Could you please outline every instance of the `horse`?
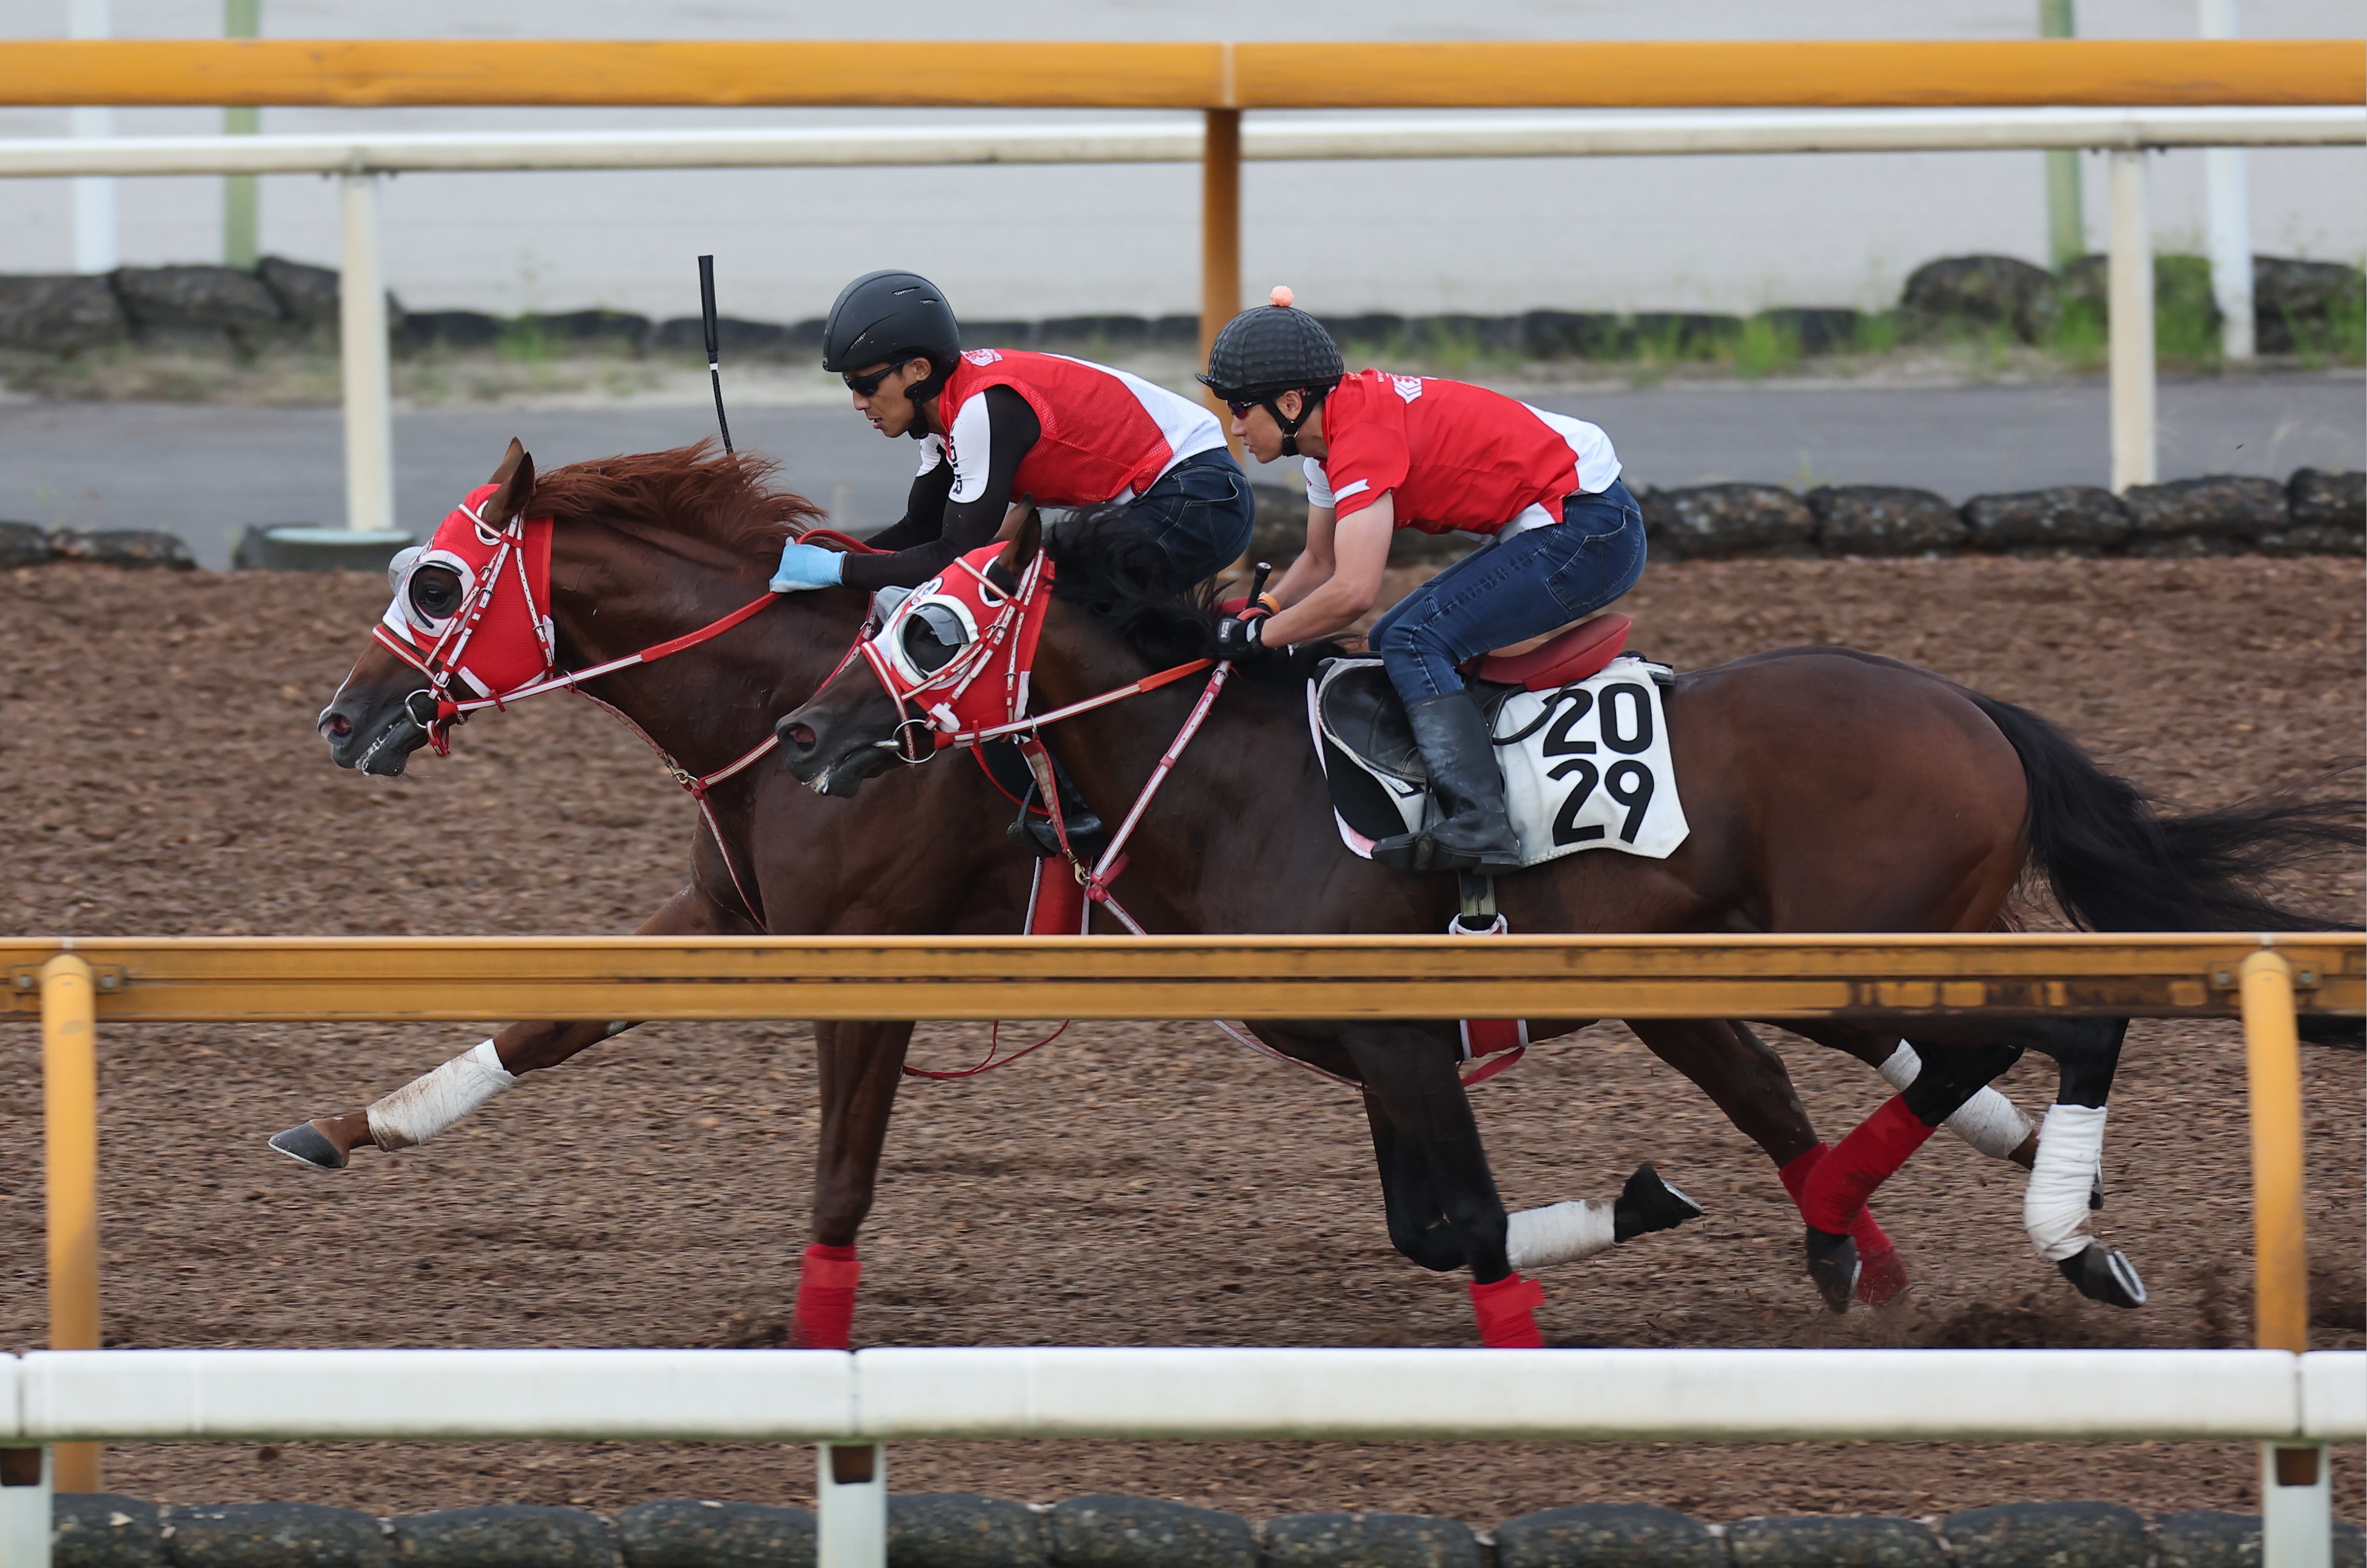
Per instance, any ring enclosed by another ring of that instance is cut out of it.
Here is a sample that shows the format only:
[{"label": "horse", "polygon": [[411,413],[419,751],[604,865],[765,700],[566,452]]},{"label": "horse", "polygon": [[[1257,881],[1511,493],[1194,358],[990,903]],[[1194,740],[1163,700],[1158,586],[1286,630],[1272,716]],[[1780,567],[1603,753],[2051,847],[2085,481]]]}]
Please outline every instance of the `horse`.
[{"label": "horse", "polygon": [[[702,819],[687,883],[638,930],[662,935],[1008,933],[1024,919],[1036,860],[1005,835],[1014,802],[974,766],[915,772],[853,802],[814,795],[780,771],[742,765],[770,739],[773,716],[818,688],[861,629],[868,607],[853,592],[766,596],[765,573],[782,541],[821,516],[802,497],[766,489],[776,466],[751,455],[718,455],[708,445],[572,465],[539,475],[515,441],[492,479],[406,568],[390,626],[363,651],[317,723],[335,764],[379,775],[399,775],[423,746],[447,747],[462,705],[438,698],[402,626],[457,625],[472,608],[485,628],[507,616],[525,658],[495,690],[565,684],[610,710],[658,750],[677,782],[697,786]],[[809,1245],[791,1326],[792,1342],[822,1348],[847,1345],[860,1268],[856,1251],[912,1029],[911,1021],[816,1023],[821,1114]],[[423,1143],[527,1072],[551,1068],[631,1025],[609,1021],[525,1021],[365,1108],[298,1123],[270,1140],[277,1150],[319,1169],[342,1168],[356,1151]],[[1815,1135],[1778,1058],[1745,1029],[1707,1022],[1642,1026],[1655,1051],[1712,1090],[1738,1125],[1774,1152],[1812,1146]],[[1587,1246],[1596,1249],[1692,1216],[1641,1170],[1615,1201],[1554,1205],[1535,1216],[1548,1231],[1586,1218]],[[549,564],[506,576],[491,553],[531,514],[551,522],[530,535]],[[665,658],[629,661],[634,652],[688,642],[762,601],[743,621]]]},{"label": "horse", "polygon": [[[2259,890],[2262,878],[2352,833],[2328,819],[2335,805],[2276,799],[2169,818],[2037,716],[1903,663],[1840,648],[1782,649],[1673,676],[1664,711],[1689,837],[1664,859],[1580,852],[1496,879],[1497,909],[1523,932],[1986,932],[2010,921],[2009,898],[2026,882],[2044,882],[2074,921],[2095,929],[2290,929],[2320,923],[2279,907]],[[1034,726],[1025,713],[1059,716],[1036,737],[1104,820],[1123,816],[1141,782],[1172,762],[1172,785],[1127,845],[1128,900],[1189,930],[1230,932],[1438,931],[1464,900],[1457,877],[1394,873],[1348,852],[1335,830],[1331,795],[1308,734],[1307,682],[1332,644],[1241,669],[1180,759],[1184,728],[1230,666],[1201,692],[1176,673],[1214,662],[1216,610],[1171,581],[1146,540],[1117,513],[1074,515],[1046,542],[1036,519],[960,563],[930,592],[970,602],[975,635],[940,658],[955,682],[900,690],[885,658],[844,671],[777,725],[783,765],[817,790],[845,794],[925,750],[915,739]],[[1874,1061],[1905,1036],[1926,1068],[1798,1183],[1808,1271],[1833,1311],[1845,1311],[1862,1263],[1851,1235],[1871,1194],[1930,1133],[2030,1048],[2058,1061],[2059,1087],[2036,1149],[2024,1217],[2034,1246],[2086,1296],[2128,1307],[2146,1299],[2134,1266],[2090,1235],[2105,1108],[2127,1020],[1881,1020],[1787,1023],[1806,1037]],[[1469,1269],[1476,1291],[1513,1280],[1503,1213],[1455,1067],[1453,1024],[1308,1020],[1274,1028],[1285,1048],[1365,1082],[1384,1189],[1433,1223],[1398,1241],[1418,1264]]]}]

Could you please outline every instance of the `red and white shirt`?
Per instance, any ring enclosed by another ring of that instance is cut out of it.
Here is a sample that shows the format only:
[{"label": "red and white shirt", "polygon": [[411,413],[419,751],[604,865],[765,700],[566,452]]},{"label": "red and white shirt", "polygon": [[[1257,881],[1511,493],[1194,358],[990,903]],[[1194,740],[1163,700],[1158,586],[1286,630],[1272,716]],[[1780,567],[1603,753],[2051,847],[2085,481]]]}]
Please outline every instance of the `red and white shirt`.
[{"label": "red and white shirt", "polygon": [[1571,492],[1599,493],[1618,479],[1621,469],[1611,443],[1601,428],[1467,383],[1365,370],[1342,380],[1321,403],[1326,457],[1303,459],[1309,502],[1344,519],[1393,493],[1395,526],[1432,533],[1511,534],[1561,521],[1561,503]]},{"label": "red and white shirt", "polygon": [[984,349],[964,352],[946,382],[939,407],[948,435],[929,437],[919,472],[928,473],[942,457],[955,470],[952,502],[976,501],[986,484],[991,437],[986,389],[1005,385],[1024,398],[1041,425],[1041,434],[1018,466],[1013,490],[1048,506],[1082,506],[1128,501],[1149,490],[1175,463],[1198,453],[1225,448],[1223,433],[1213,414],[1200,403],[1125,372],[1059,355]]}]

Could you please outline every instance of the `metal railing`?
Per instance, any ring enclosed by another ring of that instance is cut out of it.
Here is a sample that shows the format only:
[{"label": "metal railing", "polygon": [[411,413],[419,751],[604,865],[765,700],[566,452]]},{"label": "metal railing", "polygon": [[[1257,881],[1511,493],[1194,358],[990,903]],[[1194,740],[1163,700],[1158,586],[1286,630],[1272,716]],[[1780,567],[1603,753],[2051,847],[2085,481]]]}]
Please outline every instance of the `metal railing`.
[{"label": "metal railing", "polygon": [[[1576,1350],[1013,1348],[786,1352],[716,1350],[180,1350],[43,1353],[0,1359],[0,1453],[8,1443],[360,1440],[695,1440],[817,1444],[818,1562],[823,1568],[881,1568],[887,1560],[887,1442],[917,1439],[1726,1441],[2258,1441],[2271,1451],[2316,1455],[2323,1491],[2323,1445],[2367,1439],[2367,1354],[2221,1350]],[[0,1491],[0,1568],[47,1568],[49,1487],[38,1482]],[[2327,1562],[2328,1520],[2288,1517],[2271,1500],[2262,1563],[2271,1568]]]},{"label": "metal railing", "polygon": [[[48,1486],[97,1489],[97,1441],[284,1437],[733,1437],[821,1441],[826,1564],[878,1563],[885,1474],[874,1439],[923,1435],[1880,1438],[2251,1438],[2260,1443],[2270,1568],[2323,1568],[2331,1514],[2324,1444],[2367,1426],[2367,1358],[2306,1358],[2307,1286],[2298,1013],[2367,1014],[2367,934],[2272,935],[1686,936],[1053,938],[974,939],[371,938],[0,939],[9,1011],[43,1024],[51,1347],[95,1352],[100,1341],[96,1037],[101,1021],[621,1017],[662,1019],[1462,1017],[1484,995],[1489,1011],[1531,1017],[1837,1017],[1988,1013],[2243,1019],[2254,1167],[2257,1341],[2262,1352],[2035,1353],[1975,1352],[1557,1352],[1512,1363],[1459,1352],[867,1351],[855,1357],[635,1352],[97,1352],[0,1362],[0,1568],[42,1568]],[[323,1377],[384,1381],[386,1398],[312,1398]],[[1833,1355],[1883,1358],[1881,1374],[1832,1378]],[[1391,1359],[1388,1404],[1372,1403],[1374,1357]],[[1829,1401],[1844,1386],[1880,1404]]]}]

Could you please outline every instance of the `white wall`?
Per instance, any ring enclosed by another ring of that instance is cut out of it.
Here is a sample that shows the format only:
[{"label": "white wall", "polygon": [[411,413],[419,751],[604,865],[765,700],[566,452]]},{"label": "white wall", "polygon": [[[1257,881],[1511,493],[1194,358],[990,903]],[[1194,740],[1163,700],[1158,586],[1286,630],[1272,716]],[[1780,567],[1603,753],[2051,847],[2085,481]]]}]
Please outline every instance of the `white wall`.
[{"label": "white wall", "polygon": [[[1772,303],[1882,305],[1920,261],[1978,249],[2044,259],[2045,225],[2040,154],[2009,153],[1250,166],[1245,172],[1245,280],[1251,297],[1285,280],[1315,310],[1504,312],[1529,308],[1749,310]],[[873,265],[912,265],[932,275],[975,318],[1196,310],[1196,173],[1184,166],[407,176],[393,183],[386,209],[389,279],[408,306],[516,310],[602,305],[664,317],[696,310],[694,255],[715,252],[727,312],[773,320],[820,315],[846,277]],[[1426,0],[1004,0],[992,6],[933,0],[867,8],[791,0],[262,0],[266,36],[1267,39],[1825,37],[2025,38],[2034,32],[2036,0],[1495,0],[1486,7]],[[2357,261],[2367,249],[2367,151],[2255,152],[2252,226],[2259,251]],[[993,118],[945,111],[268,110],[266,130],[730,125]],[[217,259],[221,243],[218,181],[120,181],[121,252],[131,264]],[[0,182],[0,272],[64,270],[71,252],[64,182]],[[265,250],[334,265],[334,192],[315,178],[265,181]],[[2204,228],[2200,153],[2158,159],[2153,220],[2165,246],[2197,249]],[[2244,0],[2248,36],[2342,37],[2362,31],[2355,0]],[[2195,0],[2081,0],[2083,36],[2193,36]],[[220,0],[113,0],[119,37],[203,37],[220,28]],[[11,0],[0,9],[0,38],[63,35],[67,0]],[[216,130],[217,111],[144,109],[118,114],[124,134]],[[65,111],[0,110],[0,136],[62,135]],[[2090,159],[2090,237],[2102,235],[2103,170]]]}]

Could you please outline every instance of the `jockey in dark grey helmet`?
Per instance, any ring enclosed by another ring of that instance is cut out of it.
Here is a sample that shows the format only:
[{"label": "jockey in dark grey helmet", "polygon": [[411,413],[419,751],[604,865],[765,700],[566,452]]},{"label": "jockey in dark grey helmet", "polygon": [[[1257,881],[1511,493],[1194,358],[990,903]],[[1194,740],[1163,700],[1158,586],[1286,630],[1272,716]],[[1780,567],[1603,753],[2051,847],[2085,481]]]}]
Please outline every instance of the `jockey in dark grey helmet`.
[{"label": "jockey in dark grey helmet", "polygon": [[850,555],[792,542],[771,585],[781,592],[839,584],[871,590],[914,586],[940,574],[959,556],[992,542],[1012,502],[1023,495],[1053,508],[1122,503],[1163,548],[1184,585],[1216,575],[1246,550],[1254,513],[1250,486],[1215,417],[1199,403],[1127,373],[1062,355],[993,349],[961,351],[957,323],[941,291],[914,273],[889,270],[858,277],[838,296],[824,330],[823,366],[844,378],[857,409],[886,436],[912,436],[925,446],[902,518],[867,541],[887,555]]},{"label": "jockey in dark grey helmet", "polygon": [[1307,547],[1274,587],[1272,607],[1255,604],[1219,624],[1219,645],[1234,659],[1342,632],[1375,604],[1394,529],[1473,533],[1487,544],[1421,585],[1377,621],[1369,639],[1401,697],[1444,818],[1376,844],[1374,860],[1406,870],[1512,870],[1522,860],[1488,726],[1457,668],[1475,656],[1556,631],[1597,611],[1632,587],[1645,564],[1644,525],[1607,436],[1597,427],[1467,383],[1366,370],[1348,378],[1331,335],[1277,288],[1271,305],[1240,314],[1217,334],[1203,380],[1230,407],[1233,434],[1261,461],[1301,455],[1309,500]]}]

